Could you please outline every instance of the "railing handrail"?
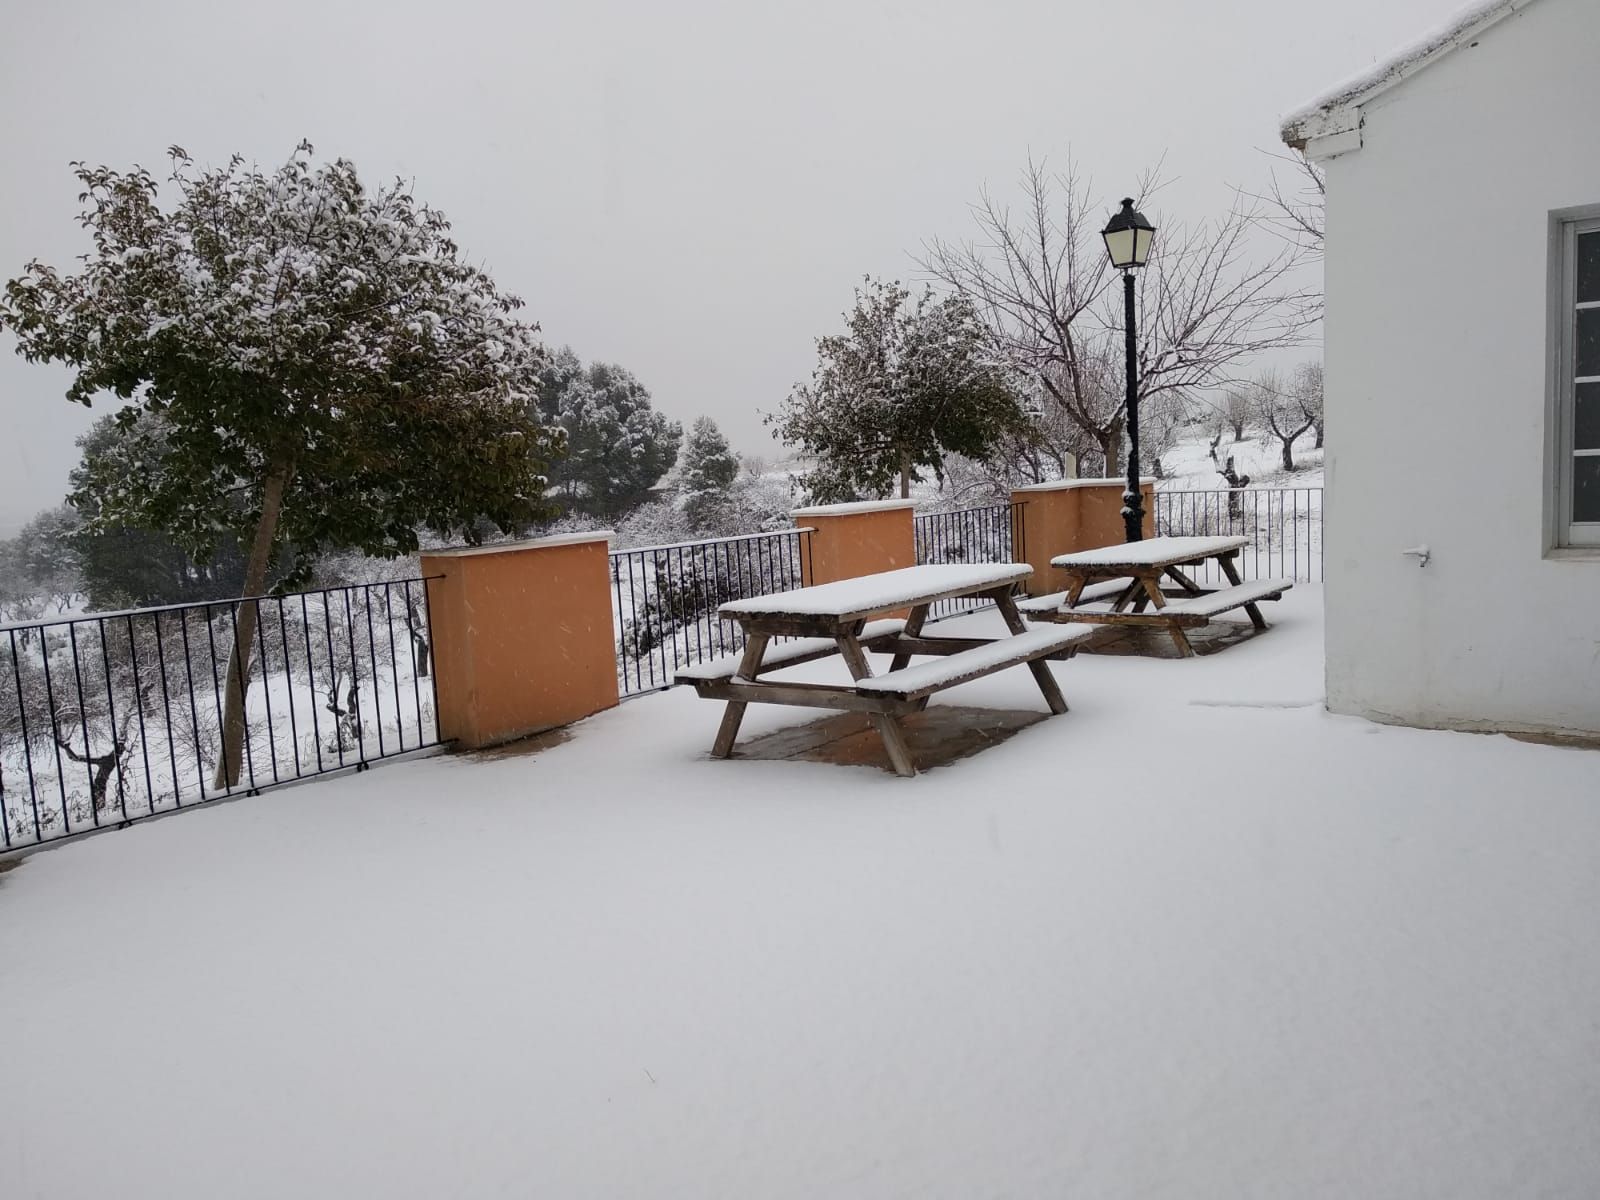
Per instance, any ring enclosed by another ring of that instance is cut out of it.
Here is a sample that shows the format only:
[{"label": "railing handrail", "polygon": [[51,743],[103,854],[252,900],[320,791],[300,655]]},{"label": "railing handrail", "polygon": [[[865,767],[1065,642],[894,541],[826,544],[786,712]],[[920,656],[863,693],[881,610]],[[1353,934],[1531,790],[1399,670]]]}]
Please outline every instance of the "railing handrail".
[{"label": "railing handrail", "polygon": [[980,505],[951,509],[935,509],[914,512],[914,519],[922,519],[945,516],[955,516],[967,513],[980,512],[989,512],[1001,509],[1017,507],[1017,503],[1013,501],[1002,501],[987,505]]},{"label": "railing handrail", "polygon": [[97,611],[47,620],[0,623],[0,633],[47,628],[126,618],[181,610],[233,606],[250,602],[271,602],[357,589],[426,582],[444,577],[438,574],[340,585],[275,594],[271,593],[105,611]]},{"label": "railing handrail", "polygon": [[1155,496],[1202,494],[1245,493],[1261,493],[1313,491],[1325,491],[1325,484],[1308,484],[1291,487],[1258,487],[1254,486],[1238,488],[1223,487],[1219,488],[1157,488],[1153,491]]},{"label": "railing handrail", "polygon": [[803,533],[815,533],[815,527],[799,526],[782,530],[757,532],[751,534],[733,535],[680,542],[612,549],[608,552],[613,556],[640,553],[647,553],[687,549],[709,545],[749,541],[767,538],[776,538]]}]

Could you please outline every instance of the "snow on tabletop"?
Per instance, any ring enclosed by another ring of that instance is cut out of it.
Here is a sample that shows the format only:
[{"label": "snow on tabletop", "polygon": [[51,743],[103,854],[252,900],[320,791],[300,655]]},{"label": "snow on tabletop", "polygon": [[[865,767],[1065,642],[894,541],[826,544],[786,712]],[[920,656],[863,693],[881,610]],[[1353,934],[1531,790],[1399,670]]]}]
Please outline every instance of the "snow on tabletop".
[{"label": "snow on tabletop", "polygon": [[904,568],[789,591],[731,601],[719,607],[719,615],[768,614],[804,616],[842,616],[886,610],[909,604],[929,595],[964,590],[976,591],[1029,577],[1033,570],[1025,563],[992,564],[933,564]]},{"label": "snow on tabletop", "polygon": [[1051,561],[1053,566],[1153,565],[1195,557],[1205,557],[1247,545],[1250,539],[1243,536],[1165,536],[1145,539],[1135,543],[1122,543],[1056,556]]},{"label": "snow on tabletop", "polygon": [[1320,120],[1334,116],[1344,106],[1363,101],[1371,94],[1403,79],[1434,57],[1481,33],[1492,24],[1525,8],[1535,0],[1479,0],[1376,65],[1348,77],[1283,118],[1280,132],[1284,141],[1294,144],[1325,132],[1315,127]]},{"label": "snow on tabletop", "polygon": [[908,508],[914,507],[916,501],[912,499],[891,499],[887,500],[846,502],[834,504],[813,506],[794,510],[791,515],[796,518],[831,517]]},{"label": "snow on tabletop", "polygon": [[[1600,1122],[1600,755],[1492,737],[1390,728],[1322,712],[1321,587],[1303,586],[1275,606],[1273,630],[1214,655],[1184,661],[1089,655],[1050,665],[1073,710],[912,781],[873,767],[707,757],[720,712],[684,688],[642,698],[582,721],[538,753],[404,762],[180,814],[34,855],[0,876],[0,1025],[6,1032],[0,1151],[7,1200],[318,1200],[489,1197],[855,1200],[1076,1196],[1108,1200],[1486,1200],[1597,1195]],[[1033,678],[1003,670],[933,702],[1041,711]],[[740,743],[819,714],[752,704]],[[940,632],[1004,635],[996,613],[941,622]],[[794,670],[819,681],[845,677],[836,657]]]}]

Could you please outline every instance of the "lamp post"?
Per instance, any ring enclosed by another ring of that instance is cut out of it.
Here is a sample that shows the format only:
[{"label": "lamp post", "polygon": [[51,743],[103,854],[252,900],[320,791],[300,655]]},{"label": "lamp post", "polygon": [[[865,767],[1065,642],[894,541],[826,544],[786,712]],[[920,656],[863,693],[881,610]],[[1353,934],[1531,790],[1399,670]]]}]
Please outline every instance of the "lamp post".
[{"label": "lamp post", "polygon": [[1136,286],[1133,271],[1146,265],[1155,232],[1154,226],[1134,208],[1132,198],[1124,198],[1120,211],[1113,215],[1102,233],[1112,265],[1123,272],[1125,297],[1126,408],[1129,445],[1127,482],[1122,512],[1125,522],[1126,542],[1141,541],[1143,511],[1140,478],[1139,446],[1136,309]]}]

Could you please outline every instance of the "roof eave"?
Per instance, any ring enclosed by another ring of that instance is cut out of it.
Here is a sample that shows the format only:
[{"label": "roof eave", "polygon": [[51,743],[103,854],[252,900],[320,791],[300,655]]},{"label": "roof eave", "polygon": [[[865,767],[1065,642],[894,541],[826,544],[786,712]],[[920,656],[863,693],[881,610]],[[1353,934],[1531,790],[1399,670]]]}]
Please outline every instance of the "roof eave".
[{"label": "roof eave", "polygon": [[1470,45],[1489,28],[1530,6],[1536,0],[1497,0],[1485,6],[1468,10],[1467,16],[1423,52],[1407,51],[1362,76],[1356,83],[1289,116],[1280,127],[1280,136],[1287,145],[1315,159],[1359,148],[1364,106],[1457,49]]}]

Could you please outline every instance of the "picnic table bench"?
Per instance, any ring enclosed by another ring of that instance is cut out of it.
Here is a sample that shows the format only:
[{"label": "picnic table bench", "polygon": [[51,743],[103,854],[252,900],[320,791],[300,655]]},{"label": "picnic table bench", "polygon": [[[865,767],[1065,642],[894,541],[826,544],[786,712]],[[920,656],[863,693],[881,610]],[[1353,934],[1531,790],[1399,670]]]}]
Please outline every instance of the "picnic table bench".
[{"label": "picnic table bench", "polygon": [[[1269,628],[1258,607],[1260,601],[1277,600],[1294,585],[1290,579],[1268,579],[1243,582],[1234,561],[1250,540],[1242,536],[1163,536],[1056,556],[1050,561],[1068,576],[1067,590],[1025,602],[1021,608],[1030,620],[1050,622],[1162,627],[1168,631],[1182,656],[1195,654],[1185,630],[1207,624],[1213,616],[1242,607],[1257,630]],[[1221,589],[1202,589],[1183,568],[1215,561],[1231,585]],[[1178,587],[1178,598],[1170,600],[1160,585],[1165,577]]]},{"label": "picnic table bench", "polygon": [[[1064,713],[1068,707],[1045,661],[1068,659],[1095,630],[1089,627],[1029,628],[1016,606],[1012,590],[1033,574],[1028,564],[927,564],[722,604],[718,618],[739,624],[746,640],[742,653],[676,669],[675,681],[692,684],[701,697],[725,701],[727,706],[711,752],[717,757],[730,757],[748,703],[768,703],[858,711],[868,714],[883,741],[893,770],[902,777],[917,772],[899,718],[922,709],[937,692],[1011,667],[1027,664],[1052,715]],[[991,599],[999,609],[1010,636],[991,638],[929,636],[922,631],[931,604],[965,596]],[[771,672],[840,654],[852,678],[848,684],[763,679]],[[875,676],[864,653],[869,649],[893,655],[888,672]],[[913,656],[932,656],[939,661],[909,665]],[[798,640],[773,643],[775,636]]]}]

